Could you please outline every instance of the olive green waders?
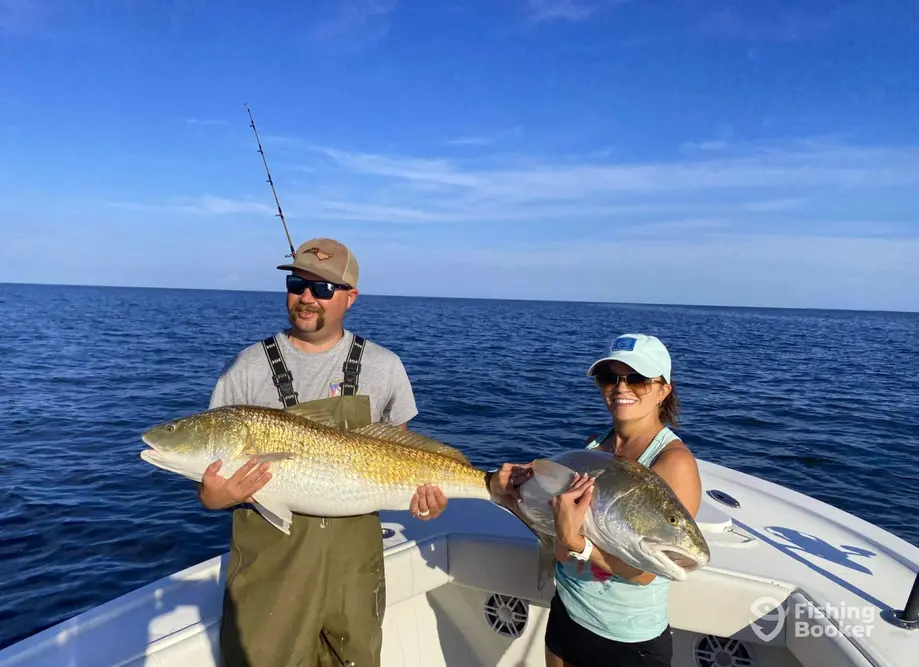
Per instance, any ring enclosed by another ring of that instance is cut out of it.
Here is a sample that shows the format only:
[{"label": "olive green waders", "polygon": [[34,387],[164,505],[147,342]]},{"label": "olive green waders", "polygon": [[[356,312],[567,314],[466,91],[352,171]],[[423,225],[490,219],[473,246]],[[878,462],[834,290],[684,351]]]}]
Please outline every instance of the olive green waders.
[{"label": "olive green waders", "polygon": [[[386,599],[381,522],[377,514],[338,518],[325,518],[294,514],[289,535],[285,535],[253,509],[239,508],[233,512],[232,540],[223,606],[220,644],[224,667],[379,667],[382,638],[382,623]],[[341,427],[351,429],[371,423],[368,397],[348,395],[307,402],[311,407],[325,405]]]}]

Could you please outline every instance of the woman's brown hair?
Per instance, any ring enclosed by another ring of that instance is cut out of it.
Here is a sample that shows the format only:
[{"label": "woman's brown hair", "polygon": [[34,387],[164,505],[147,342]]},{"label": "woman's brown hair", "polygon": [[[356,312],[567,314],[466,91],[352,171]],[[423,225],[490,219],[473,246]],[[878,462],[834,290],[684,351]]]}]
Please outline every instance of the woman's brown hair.
[{"label": "woman's brown hair", "polygon": [[678,427],[678,415],[680,411],[680,401],[676,391],[676,387],[671,380],[671,391],[659,407],[659,414],[661,422],[665,424],[669,424],[674,428]]}]

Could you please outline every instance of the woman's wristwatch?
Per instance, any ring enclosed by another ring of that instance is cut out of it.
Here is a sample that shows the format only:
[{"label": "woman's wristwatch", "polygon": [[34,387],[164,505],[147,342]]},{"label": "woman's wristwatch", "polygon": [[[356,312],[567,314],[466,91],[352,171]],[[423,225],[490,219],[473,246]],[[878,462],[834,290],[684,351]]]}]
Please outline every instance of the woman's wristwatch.
[{"label": "woman's wristwatch", "polygon": [[571,557],[584,562],[589,561],[593,548],[593,544],[590,539],[585,536],[585,546],[582,552],[569,551],[568,554]]}]

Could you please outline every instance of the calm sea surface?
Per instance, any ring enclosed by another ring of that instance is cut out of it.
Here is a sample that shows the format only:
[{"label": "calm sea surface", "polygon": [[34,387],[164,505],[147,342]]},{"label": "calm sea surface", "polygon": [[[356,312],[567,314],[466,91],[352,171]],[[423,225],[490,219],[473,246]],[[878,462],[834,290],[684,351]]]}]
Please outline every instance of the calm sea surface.
[{"label": "calm sea surface", "polygon": [[[464,300],[362,296],[348,315],[348,327],[400,353],[413,383],[420,412],[412,427],[460,447],[475,464],[490,466],[577,446],[607,422],[606,413],[585,371],[618,332],[639,331],[661,336],[674,356],[674,379],[684,407],[679,433],[698,456],[798,489],[878,524],[919,545],[916,417],[919,412],[919,315],[906,314]],[[0,285],[0,378],[0,468],[4,477],[0,489],[0,647],[124,593],[226,550],[230,514],[205,512],[198,504],[190,482],[141,462],[139,433],[151,424],[206,408],[211,388],[223,364],[238,350],[286,326],[283,294],[145,289]]]}]

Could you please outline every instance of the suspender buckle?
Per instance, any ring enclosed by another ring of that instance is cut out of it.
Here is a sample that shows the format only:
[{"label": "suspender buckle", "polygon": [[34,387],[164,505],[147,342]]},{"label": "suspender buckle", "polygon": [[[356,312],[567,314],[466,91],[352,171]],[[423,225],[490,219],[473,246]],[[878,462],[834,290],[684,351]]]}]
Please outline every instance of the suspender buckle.
[{"label": "suspender buckle", "polygon": [[289,370],[283,373],[273,376],[273,381],[275,385],[283,395],[282,399],[288,407],[297,402],[298,392],[294,391],[293,380],[293,375]]},{"label": "suspender buckle", "polygon": [[360,371],[360,363],[348,359],[343,365],[344,382],[351,386],[356,386]]},{"label": "suspender buckle", "polygon": [[277,374],[273,376],[273,381],[275,385],[280,388],[282,384],[285,385],[292,385],[293,381],[293,374],[288,370],[284,372]]}]

